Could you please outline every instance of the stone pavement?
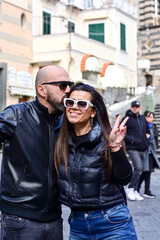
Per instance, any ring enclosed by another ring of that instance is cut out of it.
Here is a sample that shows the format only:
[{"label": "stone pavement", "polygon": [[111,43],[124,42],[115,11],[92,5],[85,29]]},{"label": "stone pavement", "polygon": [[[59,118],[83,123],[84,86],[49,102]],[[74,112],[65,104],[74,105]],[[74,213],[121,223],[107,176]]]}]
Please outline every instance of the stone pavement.
[{"label": "stone pavement", "polygon": [[[160,169],[155,169],[155,171],[151,176],[151,188],[152,192],[156,195],[156,199],[150,199],[146,198],[142,201],[137,201],[131,202],[133,201],[128,201],[128,207],[132,215],[134,223],[138,237],[138,240],[160,240]],[[69,232],[69,228],[67,220],[69,213],[69,209],[63,205],[64,230],[64,240],[68,240]],[[144,185],[142,183],[141,193],[143,194]]]}]

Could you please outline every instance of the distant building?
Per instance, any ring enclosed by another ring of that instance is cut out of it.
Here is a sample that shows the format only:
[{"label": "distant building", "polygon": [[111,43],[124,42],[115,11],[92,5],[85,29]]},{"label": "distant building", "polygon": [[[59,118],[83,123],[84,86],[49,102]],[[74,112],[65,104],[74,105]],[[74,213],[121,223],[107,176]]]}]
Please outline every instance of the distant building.
[{"label": "distant building", "polygon": [[3,1],[0,1],[0,111],[2,111],[7,105],[27,100],[31,98],[35,95],[33,85],[31,65],[30,64],[32,61],[32,0],[20,0],[22,1],[14,0],[7,0]]},{"label": "distant building", "polygon": [[69,74],[71,80],[75,82],[80,81],[91,84],[105,97],[106,101],[109,105],[124,100],[128,97],[138,94],[140,90],[137,77],[137,8],[127,0],[44,0],[8,0],[0,1],[0,112],[6,106],[10,104],[32,99],[35,95],[34,86],[34,82],[37,71],[44,66],[52,64],[64,67]]},{"label": "distant building", "polygon": [[126,99],[127,95],[134,95],[138,93],[137,76],[137,12],[135,7],[126,1],[112,0],[105,1],[81,0],[61,0],[57,1],[51,0],[37,0],[33,2],[33,60],[32,64],[33,68],[33,76],[37,73],[38,69],[49,64],[54,64],[62,66],[68,71],[71,81],[82,81],[90,84],[103,94],[108,104],[110,105],[116,102]]},{"label": "distant building", "polygon": [[138,74],[139,84],[142,83],[142,86],[145,82],[145,85],[149,83],[153,83],[155,86],[159,84],[160,78],[160,1],[158,0],[151,0],[147,1],[139,1],[137,5],[139,15],[138,28],[139,28],[138,33],[138,70],[139,68]]}]

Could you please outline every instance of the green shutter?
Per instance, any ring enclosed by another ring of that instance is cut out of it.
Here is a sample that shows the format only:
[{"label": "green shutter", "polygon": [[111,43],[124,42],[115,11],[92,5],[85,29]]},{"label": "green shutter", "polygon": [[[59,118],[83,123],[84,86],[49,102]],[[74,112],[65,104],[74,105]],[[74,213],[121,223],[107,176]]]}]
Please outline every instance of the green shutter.
[{"label": "green shutter", "polygon": [[45,12],[43,12],[43,35],[50,34],[51,34],[51,15]]},{"label": "green shutter", "polygon": [[100,42],[104,43],[104,23],[100,23],[102,24],[89,24],[89,38],[96,40]]},{"label": "green shutter", "polygon": [[74,32],[75,32],[75,24],[72,22],[68,22],[68,31],[69,33]]},{"label": "green shutter", "polygon": [[127,51],[126,50],[126,26],[124,24],[120,23],[120,35],[121,43],[120,41],[121,46],[121,50]]}]

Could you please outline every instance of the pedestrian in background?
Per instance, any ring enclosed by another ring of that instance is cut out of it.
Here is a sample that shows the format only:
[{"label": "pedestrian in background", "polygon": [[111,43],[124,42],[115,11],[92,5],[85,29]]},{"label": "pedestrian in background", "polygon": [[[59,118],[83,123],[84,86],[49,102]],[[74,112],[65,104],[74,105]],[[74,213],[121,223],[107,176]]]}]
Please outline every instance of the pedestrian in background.
[{"label": "pedestrian in background", "polygon": [[63,99],[70,90],[71,83],[66,72],[63,68],[56,66],[47,66],[38,70],[35,83],[37,97],[35,101],[25,102],[9,106],[0,115],[0,143],[3,143],[3,154],[1,180],[1,207],[2,215],[1,240],[29,240],[63,240],[62,230],[61,207],[59,200],[59,191],[57,183],[57,177],[53,159],[54,148],[57,132],[60,126],[62,111],[64,108],[63,103]]},{"label": "pedestrian in background", "polygon": [[146,91],[146,105],[145,109],[149,111],[154,112],[154,103],[153,96],[155,88],[152,83],[148,83],[150,84],[147,84]]},{"label": "pedestrian in background", "polygon": [[125,154],[121,145],[126,132],[125,124],[128,118],[124,119],[119,127],[120,116],[116,119],[113,129],[111,128],[107,111],[101,95],[92,87],[83,83],[79,83],[72,88],[67,98],[64,99],[64,104],[66,108],[60,133],[55,150],[56,167],[58,172],[60,192],[60,199],[62,203],[71,208],[71,214],[69,218],[70,230],[70,240],[83,239],[121,239],[132,240],[137,238],[131,215],[125,203],[121,190],[121,185],[125,185],[130,181],[132,174],[132,168]]},{"label": "pedestrian in background", "polygon": [[143,171],[141,174],[138,187],[138,191],[140,191],[141,185],[144,180],[145,186],[145,190],[143,196],[149,198],[155,198],[156,196],[151,192],[150,188],[151,176],[151,172],[155,171],[154,170],[154,167],[156,167],[160,168],[160,163],[157,156],[156,149],[158,146],[158,130],[156,126],[157,125],[153,123],[154,119],[154,113],[149,111],[146,111],[145,110],[144,115],[147,121],[150,132],[150,138],[149,136],[150,144],[148,148],[148,158],[147,158],[149,162],[149,171]]},{"label": "pedestrian in background", "polygon": [[149,131],[147,122],[144,116],[140,114],[140,102],[138,101],[133,101],[131,104],[131,109],[129,109],[126,113],[125,117],[129,117],[129,119],[126,124],[127,128],[127,132],[124,141],[125,139],[125,143],[127,151],[127,152],[132,162],[133,166],[133,175],[131,181],[126,189],[127,198],[132,201],[136,200],[140,201],[145,199],[139,194],[138,190],[138,186],[140,175],[142,171],[148,171],[149,168],[148,161],[146,161],[147,151],[149,145],[149,141],[146,135],[147,134],[149,134]]}]

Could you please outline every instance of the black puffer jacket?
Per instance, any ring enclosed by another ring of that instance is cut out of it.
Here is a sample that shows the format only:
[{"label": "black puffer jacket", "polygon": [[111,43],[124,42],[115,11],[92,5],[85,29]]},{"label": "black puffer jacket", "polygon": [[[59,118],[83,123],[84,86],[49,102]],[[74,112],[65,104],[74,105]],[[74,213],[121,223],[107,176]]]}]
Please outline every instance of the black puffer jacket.
[{"label": "black puffer jacket", "polygon": [[[145,117],[139,114],[138,116],[135,114],[130,110],[128,110],[125,117],[128,116],[129,118],[127,122],[126,123],[127,129],[127,133],[125,137],[125,142],[127,151],[128,150],[136,150],[143,151],[147,149],[149,145],[149,139],[147,139],[146,134],[147,132],[148,134],[150,133],[148,127],[147,121],[146,121]],[[123,119],[122,120],[123,122]]]},{"label": "black puffer jacket", "polygon": [[104,141],[100,126],[96,123],[92,129],[89,133],[83,136],[78,137],[77,143],[74,138],[70,133],[69,140],[69,145],[68,168],[68,174],[66,175],[64,164],[61,165],[59,173],[60,173],[59,183],[60,191],[60,199],[62,203],[68,206],[72,209],[77,210],[84,210],[103,209],[125,202],[120,191],[120,185],[118,184],[125,185],[130,182],[132,175],[132,169],[122,149],[117,152],[112,153],[112,158],[114,167],[114,171],[111,180],[107,181],[106,174],[107,174],[102,151],[101,151]]},{"label": "black puffer jacket", "polygon": [[3,157],[1,183],[1,211],[8,214],[16,215],[22,217],[45,222],[59,218],[61,215],[61,207],[59,201],[59,192],[53,158],[53,149],[55,142],[55,132],[54,128],[57,122],[57,115],[48,115],[48,109],[43,106],[37,101],[32,101],[10,106],[0,115],[0,142],[3,143]]}]

